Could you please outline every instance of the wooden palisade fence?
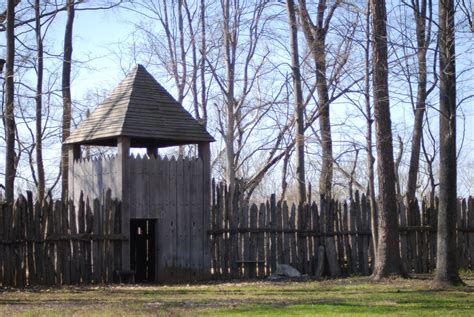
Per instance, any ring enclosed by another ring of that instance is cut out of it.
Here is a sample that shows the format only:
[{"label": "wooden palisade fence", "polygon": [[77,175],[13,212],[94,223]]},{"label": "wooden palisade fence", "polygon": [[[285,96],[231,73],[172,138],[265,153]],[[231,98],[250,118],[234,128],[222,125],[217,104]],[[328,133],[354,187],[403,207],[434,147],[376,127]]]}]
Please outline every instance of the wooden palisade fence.
[{"label": "wooden palisade fence", "polygon": [[111,199],[110,190],[102,203],[97,199],[90,203],[88,199],[84,200],[82,196],[76,209],[72,202],[66,205],[59,201],[48,200],[41,206],[38,202],[34,203],[31,192],[27,192],[27,197],[21,196],[17,199],[14,205],[4,203],[0,205],[0,278],[1,286],[23,287],[27,285],[62,285],[84,283],[106,283],[114,281],[114,272],[120,269],[120,254],[122,238],[120,234],[120,202]]},{"label": "wooden palisade fence", "polygon": [[[277,263],[290,264],[305,274],[319,277],[325,276],[369,275],[372,271],[374,254],[370,226],[370,205],[365,195],[356,192],[352,200],[341,202],[321,198],[319,204],[313,202],[300,209],[285,202],[277,202],[274,194],[267,202],[242,206],[239,197],[239,192],[232,198],[229,189],[222,184],[213,184],[212,196],[211,229],[209,233],[211,239],[212,271],[215,278],[240,278],[268,276],[275,271]],[[409,272],[424,273],[430,272],[435,268],[436,244],[436,228],[437,210],[422,202],[413,214],[406,215],[406,209],[401,203],[399,212],[400,224],[400,242],[402,258]],[[458,212],[457,237],[460,267],[466,269],[474,269],[474,198],[459,200]]]},{"label": "wooden palisade fence", "polygon": [[[265,277],[274,272],[278,263],[289,264],[306,274],[318,277],[325,276],[367,275],[371,273],[373,264],[373,249],[370,227],[370,206],[366,197],[356,192],[353,200],[339,202],[322,198],[318,204],[314,202],[299,209],[285,202],[277,202],[274,194],[266,203],[243,205],[236,194],[233,200],[226,186],[213,184],[209,234],[211,250],[210,262],[213,276],[219,279]],[[81,196],[77,208],[70,202],[66,205],[58,201],[47,200],[43,205],[33,201],[32,195],[29,191],[26,198],[21,195],[14,205],[0,203],[0,282],[2,286],[23,287],[29,285],[60,285],[98,283],[109,283],[117,281],[116,273],[122,270],[121,254],[124,237],[121,233],[121,202],[111,199],[110,189],[101,201],[96,199],[91,202]],[[406,208],[400,204],[400,242],[402,258],[409,271],[419,273],[431,272],[435,266],[436,244],[436,208],[430,208],[423,202],[413,214],[406,214]],[[457,242],[460,268],[474,270],[474,197],[458,201]]]}]

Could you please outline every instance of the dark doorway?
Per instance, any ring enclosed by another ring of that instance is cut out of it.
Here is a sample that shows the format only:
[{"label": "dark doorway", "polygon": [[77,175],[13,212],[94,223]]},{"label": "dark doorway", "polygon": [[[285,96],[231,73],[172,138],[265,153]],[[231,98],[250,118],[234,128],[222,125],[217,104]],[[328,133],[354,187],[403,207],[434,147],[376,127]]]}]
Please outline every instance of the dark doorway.
[{"label": "dark doorway", "polygon": [[131,262],[130,260],[131,269],[135,271],[135,282],[153,282],[155,277],[155,240],[155,219],[131,219],[130,226],[131,248]]}]

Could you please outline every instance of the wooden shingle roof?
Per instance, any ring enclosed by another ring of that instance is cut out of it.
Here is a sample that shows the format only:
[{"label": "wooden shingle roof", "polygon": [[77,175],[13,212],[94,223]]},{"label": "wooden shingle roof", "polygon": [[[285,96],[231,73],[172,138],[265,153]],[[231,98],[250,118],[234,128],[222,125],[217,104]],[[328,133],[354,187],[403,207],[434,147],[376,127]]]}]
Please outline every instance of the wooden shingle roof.
[{"label": "wooden shingle roof", "polygon": [[66,140],[64,144],[111,145],[116,145],[118,137],[123,136],[130,137],[131,146],[138,147],[154,146],[158,147],[214,141],[213,137],[207,132],[201,124],[190,115],[153,77],[142,65],[137,65],[113,91],[78,127]]}]

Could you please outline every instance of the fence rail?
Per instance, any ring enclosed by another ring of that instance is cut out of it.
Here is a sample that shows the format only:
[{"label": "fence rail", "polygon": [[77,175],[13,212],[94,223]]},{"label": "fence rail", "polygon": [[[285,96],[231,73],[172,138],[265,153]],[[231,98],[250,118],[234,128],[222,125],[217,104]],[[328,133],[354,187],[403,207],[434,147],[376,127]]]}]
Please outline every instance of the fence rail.
[{"label": "fence rail", "polygon": [[[212,271],[214,278],[242,278],[267,276],[274,272],[278,263],[290,264],[303,273],[316,276],[342,276],[352,274],[368,275],[372,272],[374,255],[371,232],[370,204],[366,196],[357,192],[352,200],[341,202],[321,198],[318,205],[314,202],[301,208],[286,202],[277,202],[274,194],[269,200],[259,204],[243,205],[239,198],[240,193],[237,188],[233,197],[229,188],[222,184],[213,183],[211,219],[211,228],[208,232],[211,240]],[[399,207],[400,235],[400,247],[402,260],[410,272],[425,273],[430,272],[435,268],[436,252],[437,206],[431,207],[424,202],[414,204],[412,213],[407,214],[407,209],[402,203]],[[457,245],[460,267],[466,269],[474,269],[474,198],[458,200]]]}]

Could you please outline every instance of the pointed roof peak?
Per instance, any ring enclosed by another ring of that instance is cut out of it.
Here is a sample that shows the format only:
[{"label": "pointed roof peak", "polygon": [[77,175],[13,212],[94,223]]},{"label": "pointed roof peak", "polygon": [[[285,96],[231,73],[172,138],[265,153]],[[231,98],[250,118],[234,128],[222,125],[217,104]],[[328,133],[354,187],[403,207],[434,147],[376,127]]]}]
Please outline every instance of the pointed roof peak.
[{"label": "pointed roof peak", "polygon": [[137,64],[109,95],[78,127],[66,140],[64,144],[115,145],[118,137],[124,136],[130,137],[132,146],[139,147],[155,146],[159,147],[204,142],[214,142],[213,138],[198,121],[177,102],[155,79],[142,64]]}]

